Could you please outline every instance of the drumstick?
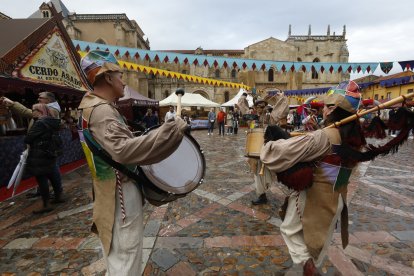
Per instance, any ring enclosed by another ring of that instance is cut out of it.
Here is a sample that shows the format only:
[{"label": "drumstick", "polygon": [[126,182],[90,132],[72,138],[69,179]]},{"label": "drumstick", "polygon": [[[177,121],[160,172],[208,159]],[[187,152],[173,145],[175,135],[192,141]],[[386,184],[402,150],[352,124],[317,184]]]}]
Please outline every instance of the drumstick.
[{"label": "drumstick", "polygon": [[181,98],[185,93],[184,89],[182,88],[178,88],[175,93],[176,94],[178,98],[177,99],[177,110],[176,115],[180,117],[181,117]]},{"label": "drumstick", "polygon": [[261,174],[261,177],[264,173],[264,171],[265,165],[262,163],[261,169],[259,173],[260,176]]}]

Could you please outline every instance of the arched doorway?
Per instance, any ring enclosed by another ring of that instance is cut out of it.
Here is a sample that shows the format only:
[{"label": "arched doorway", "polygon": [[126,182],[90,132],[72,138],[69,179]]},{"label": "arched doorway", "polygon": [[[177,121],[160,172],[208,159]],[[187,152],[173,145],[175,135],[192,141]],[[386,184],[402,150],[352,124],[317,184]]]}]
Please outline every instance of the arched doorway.
[{"label": "arched doorway", "polygon": [[192,93],[197,94],[199,94],[205,98],[209,100],[211,100],[209,94],[206,92],[201,90],[197,90]]}]

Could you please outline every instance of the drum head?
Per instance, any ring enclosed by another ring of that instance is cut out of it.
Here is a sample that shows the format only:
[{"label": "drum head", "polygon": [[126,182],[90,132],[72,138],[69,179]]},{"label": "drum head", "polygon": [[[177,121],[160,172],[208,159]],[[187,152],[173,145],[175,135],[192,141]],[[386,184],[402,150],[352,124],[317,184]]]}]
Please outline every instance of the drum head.
[{"label": "drum head", "polygon": [[195,189],[199,185],[200,185],[204,176],[205,168],[205,159],[196,141],[190,136],[185,135],[178,148],[170,156],[158,163],[146,166],[141,166],[141,168],[147,178],[157,187],[164,191],[176,194],[183,194],[188,193]]}]

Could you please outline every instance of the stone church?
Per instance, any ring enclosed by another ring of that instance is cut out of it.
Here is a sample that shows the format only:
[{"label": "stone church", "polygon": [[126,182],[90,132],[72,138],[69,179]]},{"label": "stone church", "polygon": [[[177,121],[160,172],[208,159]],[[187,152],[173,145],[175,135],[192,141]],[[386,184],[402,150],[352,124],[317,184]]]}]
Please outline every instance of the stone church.
[{"label": "stone church", "polygon": [[[313,35],[309,26],[308,35],[293,35],[290,24],[286,41],[271,37],[248,46],[243,49],[223,50],[198,48],[193,50],[167,50],[175,53],[249,59],[298,62],[348,62],[349,55],[346,40],[346,27],[344,26],[341,34],[331,33],[329,24],[325,35]],[[288,69],[284,72],[279,71],[275,68],[258,68],[254,71],[236,67],[218,68],[200,65],[168,63],[142,60],[136,60],[132,57],[123,57],[124,60],[161,69],[208,78],[231,82],[243,83],[262,93],[276,89],[287,90],[331,86],[349,78],[349,73],[336,73],[311,71],[307,72],[297,71],[293,72]],[[150,42],[135,20],[131,20],[124,14],[84,14],[70,13],[61,0],[53,0],[48,3],[53,3],[58,12],[62,12],[64,24],[70,37],[73,39],[97,43],[150,50]],[[219,87],[187,82],[156,75],[150,75],[133,71],[126,71],[123,76],[128,85],[145,96],[159,100],[164,99],[179,87],[184,87],[187,93],[197,93],[215,102],[222,103],[230,99],[239,91],[235,88]],[[29,17],[33,18],[46,17],[51,16],[49,4],[42,4],[38,10]]]}]

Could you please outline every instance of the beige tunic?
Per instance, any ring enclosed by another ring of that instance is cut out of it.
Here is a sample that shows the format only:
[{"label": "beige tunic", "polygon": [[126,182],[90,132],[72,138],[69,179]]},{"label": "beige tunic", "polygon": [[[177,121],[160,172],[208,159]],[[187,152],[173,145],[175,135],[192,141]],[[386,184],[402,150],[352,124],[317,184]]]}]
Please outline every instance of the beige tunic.
[{"label": "beige tunic", "polygon": [[[317,166],[314,170],[313,186],[306,190],[306,201],[302,219],[304,240],[308,249],[310,254],[315,258],[319,256],[327,239],[333,230],[330,228],[337,212],[339,200],[341,196],[345,207],[346,199],[346,186],[339,191],[334,191],[331,181],[325,175],[323,169]],[[332,144],[340,144],[341,142],[339,131],[334,128],[315,131],[302,136],[298,136],[285,140],[272,141],[267,143],[262,149],[260,157],[261,161],[267,166],[269,170],[275,173],[281,172],[290,168],[294,165],[299,162],[318,161],[331,152],[331,148]],[[346,246],[348,238],[347,229],[342,228],[343,247]]]},{"label": "beige tunic", "polygon": [[[160,162],[174,152],[179,145],[183,137],[183,132],[187,128],[187,124],[183,120],[179,119],[166,122],[162,126],[146,135],[137,137],[134,136],[125,124],[121,116],[113,104],[93,94],[88,94],[82,100],[79,109],[83,110],[82,119],[88,123],[92,135],[96,140],[111,156],[116,161],[123,164],[132,165],[146,165]],[[97,231],[103,245],[106,256],[110,252],[115,213],[116,178],[112,168],[94,155],[93,157],[92,167],[89,163],[92,172],[95,197],[93,212],[93,230]],[[129,181],[123,177],[122,182]]]}]

